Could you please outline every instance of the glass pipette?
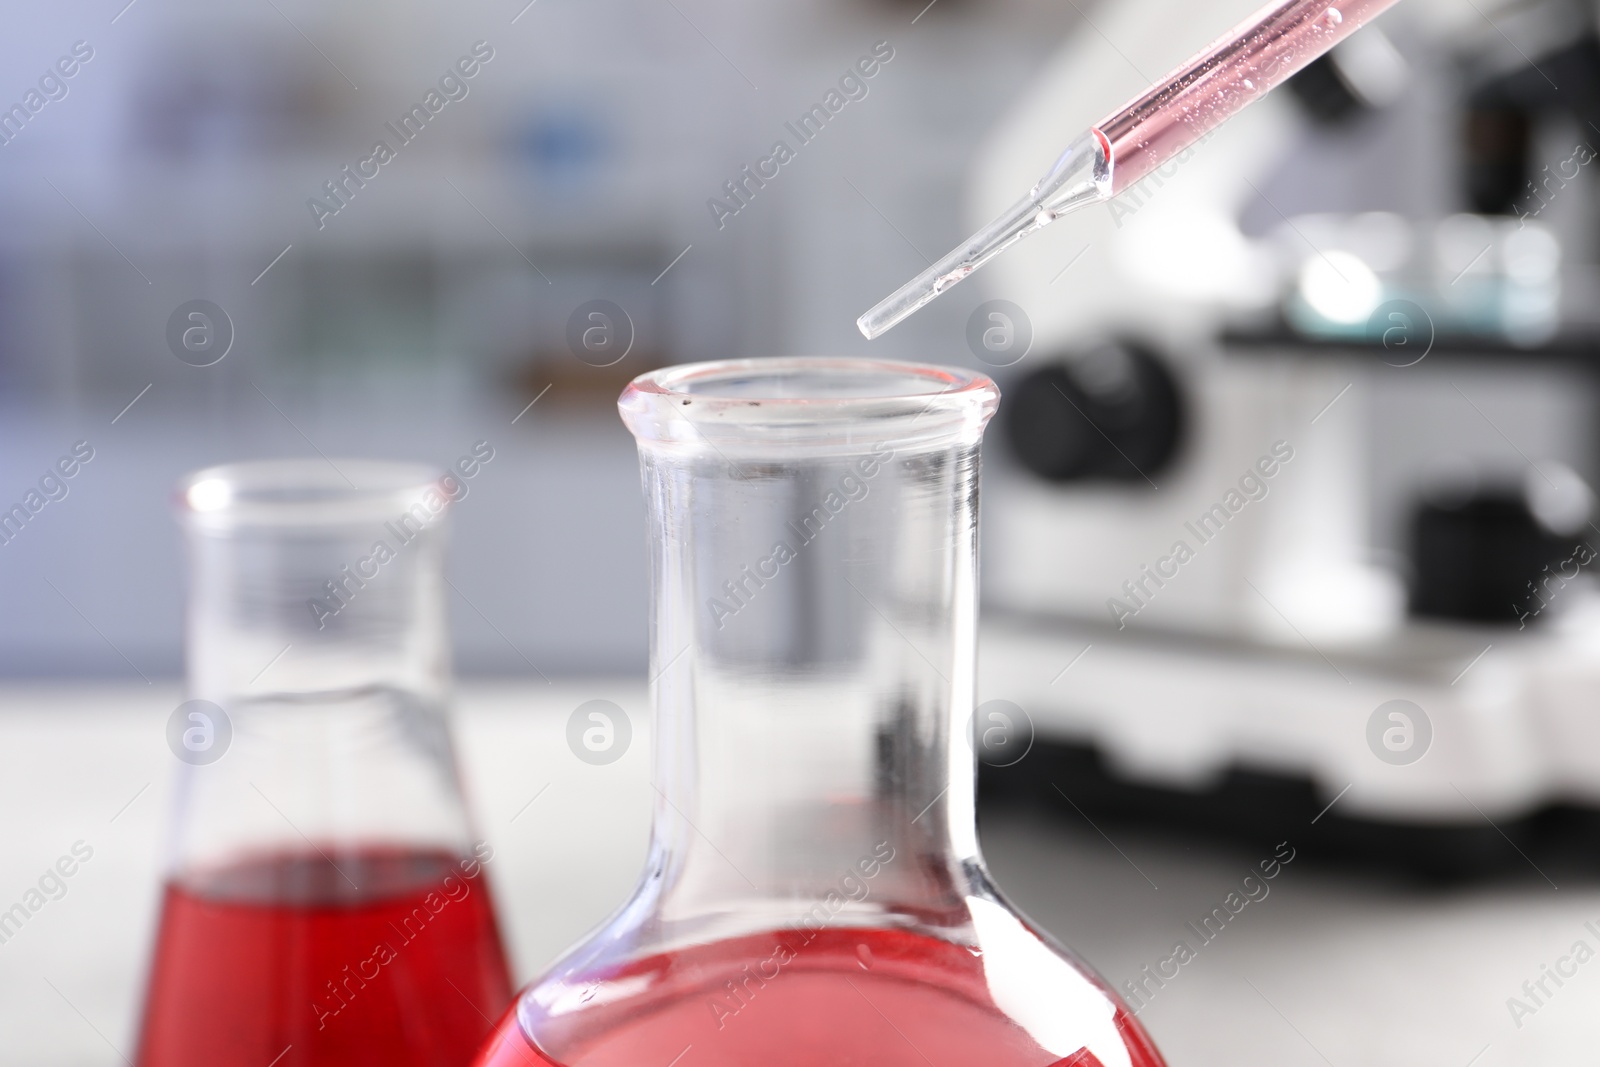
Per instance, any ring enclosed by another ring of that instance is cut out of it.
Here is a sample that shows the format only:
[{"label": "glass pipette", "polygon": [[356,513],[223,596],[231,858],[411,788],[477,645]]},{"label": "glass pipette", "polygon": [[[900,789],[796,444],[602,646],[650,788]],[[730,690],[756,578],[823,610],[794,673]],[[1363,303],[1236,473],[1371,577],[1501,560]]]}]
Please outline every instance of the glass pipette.
[{"label": "glass pipette", "polygon": [[858,319],[857,326],[868,339],[876,338],[962,280],[1001,251],[1069,211],[1110,199],[1128,188],[1328,50],[1397,0],[1286,0],[1265,7],[1127,105],[1077,137],[1030,192],[976,234]]}]

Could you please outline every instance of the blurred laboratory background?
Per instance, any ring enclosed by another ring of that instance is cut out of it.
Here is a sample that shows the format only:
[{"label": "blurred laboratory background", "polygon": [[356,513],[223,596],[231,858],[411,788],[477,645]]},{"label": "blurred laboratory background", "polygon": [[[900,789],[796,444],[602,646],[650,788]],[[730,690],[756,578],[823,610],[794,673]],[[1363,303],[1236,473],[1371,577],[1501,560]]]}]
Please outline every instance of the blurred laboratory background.
[{"label": "blurred laboratory background", "polygon": [[[571,761],[560,724],[583,699],[616,699],[647,732],[646,553],[635,449],[613,406],[628,379],[664,364],[744,356],[845,354],[986,368],[1005,394],[985,447],[981,710],[1019,728],[1023,755],[981,767],[984,838],[1000,884],[1130,996],[1173,1064],[1575,1063],[1600,1035],[1600,968],[1539,982],[1600,920],[1600,536],[1592,487],[1600,476],[1600,6],[1588,0],[1406,0],[1118,200],[1045,229],[876,342],[860,337],[854,318],[1028,189],[1064,143],[1259,6],[1254,0],[811,0],[781,5],[708,0],[346,0],[92,0],[12,6],[0,18],[0,816],[6,825],[0,907],[78,837],[100,849],[65,899],[0,947],[0,1062],[113,1063],[130,1047],[156,896],[168,753],[160,730],[181,692],[184,565],[169,494],[183,472],[270,455],[484,461],[454,512],[449,572],[463,755],[480,820],[506,856],[497,877],[520,982],[621,901],[642,860],[649,796],[644,744],[609,769]],[[1175,980],[1141,978],[1261,860],[1293,853],[1281,880]],[[548,783],[569,795],[542,813],[524,804]]]}]

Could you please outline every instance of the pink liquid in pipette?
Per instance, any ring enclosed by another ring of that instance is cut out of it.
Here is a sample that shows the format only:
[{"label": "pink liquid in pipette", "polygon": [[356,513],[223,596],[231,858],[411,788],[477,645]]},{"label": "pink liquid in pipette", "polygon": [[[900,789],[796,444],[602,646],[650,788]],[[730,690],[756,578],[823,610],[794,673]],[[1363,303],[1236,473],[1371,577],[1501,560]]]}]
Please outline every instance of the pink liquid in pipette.
[{"label": "pink liquid in pipette", "polygon": [[1134,101],[1094,127],[1111,156],[1113,196],[1125,190],[1319,56],[1396,2],[1391,0],[1290,0],[1255,14]]}]

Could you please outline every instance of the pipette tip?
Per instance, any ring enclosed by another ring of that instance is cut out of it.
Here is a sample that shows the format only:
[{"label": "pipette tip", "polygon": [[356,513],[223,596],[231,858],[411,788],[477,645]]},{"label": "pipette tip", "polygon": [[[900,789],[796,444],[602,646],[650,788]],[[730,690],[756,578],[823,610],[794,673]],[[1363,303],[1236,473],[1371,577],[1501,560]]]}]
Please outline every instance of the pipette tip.
[{"label": "pipette tip", "polygon": [[868,340],[875,339],[969,276],[977,267],[1030,229],[1044,223],[1037,219],[1037,205],[1029,198],[1024,198],[982,231],[929,267],[857,319],[857,327]]},{"label": "pipette tip", "polygon": [[1090,130],[1074,141],[1037,185],[972,237],[857,319],[857,327],[868,340],[875,339],[973,273],[980,266],[1023,237],[1055,221],[1061,214],[1109,196],[1110,168],[1102,147],[1104,136]]}]

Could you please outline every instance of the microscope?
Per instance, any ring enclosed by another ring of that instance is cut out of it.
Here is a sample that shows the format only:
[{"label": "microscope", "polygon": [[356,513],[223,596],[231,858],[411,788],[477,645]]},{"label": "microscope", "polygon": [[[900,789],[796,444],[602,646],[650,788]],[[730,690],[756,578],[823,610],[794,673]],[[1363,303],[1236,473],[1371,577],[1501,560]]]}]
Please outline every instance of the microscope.
[{"label": "microscope", "polygon": [[[988,474],[980,705],[1025,730],[1028,758],[984,761],[989,795],[1051,795],[1052,780],[1088,813],[1137,814],[1251,840],[1315,828],[1327,852],[1453,875],[1523,863],[1515,848],[1558,847],[1566,828],[1600,804],[1600,596],[1589,572],[1600,547],[1591,487],[1600,473],[1594,369],[1600,348],[1595,159],[1600,155],[1600,40],[1591,6],[1550,2],[1482,13],[1468,0],[1401,4],[1121,197],[1014,249],[973,282],[1027,315],[1031,344],[994,371],[1005,396]],[[972,216],[983,219],[1040,164],[1034,149],[1185,53],[1220,16],[1173,0],[1141,0],[1096,12],[992,137],[971,177]]]}]

